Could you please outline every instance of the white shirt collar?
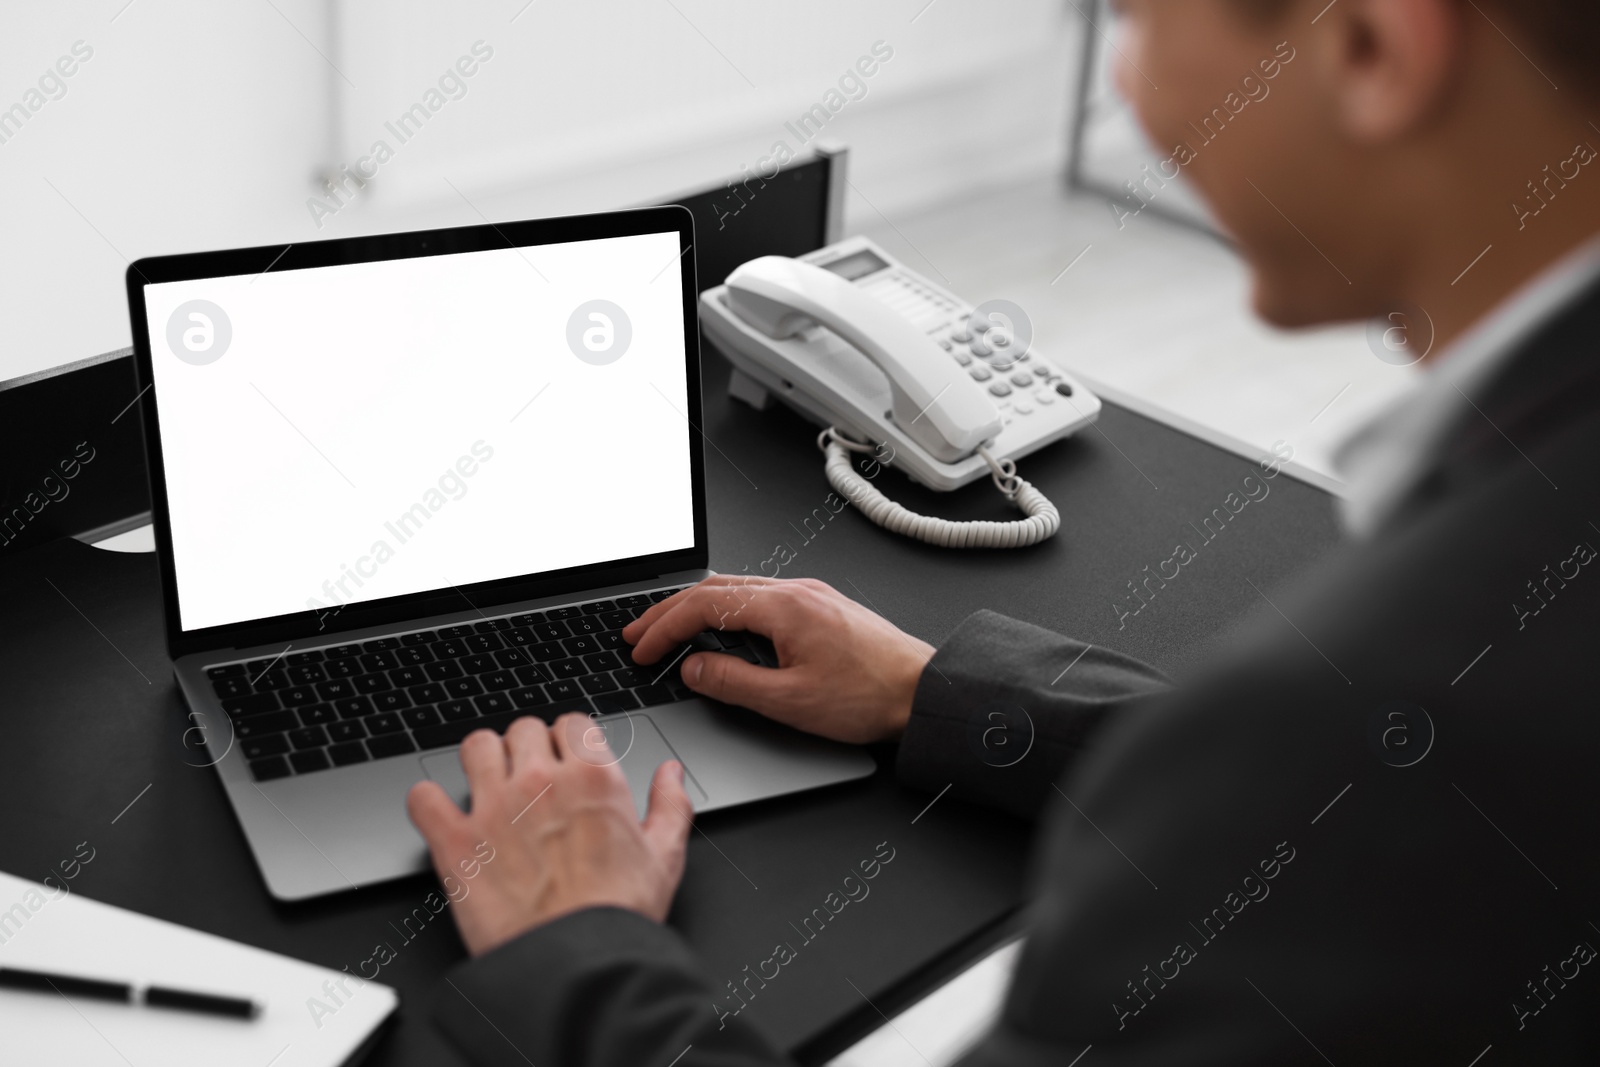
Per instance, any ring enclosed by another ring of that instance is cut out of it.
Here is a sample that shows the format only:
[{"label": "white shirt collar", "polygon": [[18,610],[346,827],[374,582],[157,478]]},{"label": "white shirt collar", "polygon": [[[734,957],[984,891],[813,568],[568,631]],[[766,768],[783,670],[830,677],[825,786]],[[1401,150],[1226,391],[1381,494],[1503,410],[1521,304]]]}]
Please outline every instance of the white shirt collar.
[{"label": "white shirt collar", "polygon": [[1402,395],[1350,432],[1334,450],[1332,465],[1347,485],[1341,514],[1347,532],[1358,537],[1368,537],[1388,519],[1419,481],[1455,419],[1469,406],[1472,390],[1502,366],[1523,341],[1600,277],[1600,237],[1596,237],[1550,266],[1521,287],[1436,358]]}]

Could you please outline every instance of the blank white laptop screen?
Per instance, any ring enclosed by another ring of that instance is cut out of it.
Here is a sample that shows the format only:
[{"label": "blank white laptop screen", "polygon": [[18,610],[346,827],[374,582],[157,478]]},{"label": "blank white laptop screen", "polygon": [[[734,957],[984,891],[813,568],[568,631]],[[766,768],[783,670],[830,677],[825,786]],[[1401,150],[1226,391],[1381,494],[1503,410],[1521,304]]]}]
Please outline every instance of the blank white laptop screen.
[{"label": "blank white laptop screen", "polygon": [[670,232],[148,285],[145,291],[181,627],[190,630],[694,547],[694,527],[679,235]]}]

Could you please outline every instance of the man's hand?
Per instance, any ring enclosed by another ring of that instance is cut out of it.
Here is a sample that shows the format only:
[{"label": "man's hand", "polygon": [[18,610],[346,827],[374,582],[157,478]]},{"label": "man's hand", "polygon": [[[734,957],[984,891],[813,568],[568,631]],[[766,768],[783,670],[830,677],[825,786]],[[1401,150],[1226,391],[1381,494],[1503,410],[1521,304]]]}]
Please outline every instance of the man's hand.
[{"label": "man's hand", "polygon": [[[414,785],[407,797],[408,814],[426,840],[438,875],[459,880],[468,868],[478,871],[451,909],[468,951],[476,957],[562,914],[605,904],[632,910],[663,922],[682,875],[693,808],[682,786],[682,764],[667,761],[656,770],[645,820],[640,822],[626,781],[599,728],[587,717],[574,713],[560,717],[551,728],[536,718],[519,719],[501,736],[485,729],[472,733],[461,744],[460,755],[471,789],[471,813],[463,813],[435,781]],[[494,849],[488,862],[477,849],[485,841]]]},{"label": "man's hand", "polygon": [[707,630],[749,630],[772,639],[781,665],[772,670],[723,653],[695,653],[685,658],[681,674],[686,685],[702,695],[745,707],[807,732],[842,741],[864,743],[898,738],[907,724],[918,679],[935,650],[821,582],[809,579],[783,580],[743,576],[716,576],[653,606],[622,631],[637,663],[650,665],[694,635]]}]

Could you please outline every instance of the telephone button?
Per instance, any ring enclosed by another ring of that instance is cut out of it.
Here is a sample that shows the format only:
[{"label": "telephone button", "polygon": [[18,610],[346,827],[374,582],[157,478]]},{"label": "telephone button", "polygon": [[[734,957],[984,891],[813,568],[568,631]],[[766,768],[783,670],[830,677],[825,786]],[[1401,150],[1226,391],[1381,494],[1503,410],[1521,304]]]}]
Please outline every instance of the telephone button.
[{"label": "telephone button", "polygon": [[1032,413],[1033,407],[1024,400],[1020,398],[1013,403],[1013,410],[1020,415],[1028,415]]},{"label": "telephone button", "polygon": [[1037,377],[1046,378],[1051,374],[1051,369],[1044,365],[1040,364],[1033,367],[1033,372]]},{"label": "telephone button", "polygon": [[1032,376],[1025,372],[1019,372],[1011,376],[1011,383],[1020,388],[1026,388],[1032,385],[1033,381]]},{"label": "telephone button", "polygon": [[958,364],[965,367],[971,365],[973,361],[973,357],[967,352],[963,350],[956,350],[952,354]]},{"label": "telephone button", "polygon": [[1034,394],[1034,398],[1036,402],[1043,406],[1047,406],[1054,403],[1056,398],[1054,393],[1048,389],[1039,389]]},{"label": "telephone button", "polygon": [[1064,397],[1071,397],[1074,392],[1073,387],[1065,381],[1058,381],[1055,385],[1055,389],[1057,393]]},{"label": "telephone button", "polygon": [[979,364],[972,367],[969,373],[973,379],[979,382],[983,382],[988,380],[993,376],[990,370],[987,366]]},{"label": "telephone button", "polygon": [[1002,381],[997,381],[989,386],[990,393],[997,397],[1004,397],[1009,395],[1013,392],[1011,386]]}]

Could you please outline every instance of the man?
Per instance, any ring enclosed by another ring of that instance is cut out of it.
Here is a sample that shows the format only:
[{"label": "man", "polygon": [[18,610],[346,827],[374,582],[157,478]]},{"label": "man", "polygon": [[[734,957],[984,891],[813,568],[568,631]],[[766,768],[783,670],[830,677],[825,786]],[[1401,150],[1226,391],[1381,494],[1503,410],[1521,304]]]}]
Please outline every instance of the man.
[{"label": "man", "polygon": [[[1252,267],[1256,311],[1279,327],[1373,318],[1432,332],[1420,386],[1348,445],[1350,544],[1275,605],[1203,681],[1173,693],[1139,665],[1096,649],[1053,689],[1024,682],[1082,654],[1084,645],[985,612],[966,621],[937,652],[816,582],[762,582],[731,623],[772,636],[783,666],[771,671],[712,653],[689,657],[682,674],[695,690],[849,742],[899,738],[902,781],[1044,819],[1028,939],[1001,1019],[968,1064],[1084,1064],[1595,1063],[1600,1056],[1600,803],[1591,784],[1600,743],[1593,662],[1600,625],[1600,379],[1600,173],[1597,169],[1600,10],[1577,0],[1124,0],[1119,82],[1157,145],[1191,145],[1183,167]],[[719,1027],[710,983],[663,920],[682,869],[689,806],[673,764],[658,770],[649,816],[639,824],[618,773],[583,761],[570,723],[525,721],[463,745],[474,809],[465,816],[431,783],[416,787],[409,806],[442,871],[491,836],[500,856],[454,913],[470,953],[437,1017],[475,1063],[770,1065],[782,1059],[736,1021]],[[718,621],[735,595],[728,579],[715,579],[652,608],[625,632],[643,664]],[[973,761],[964,744],[977,694],[1015,698],[1039,727],[1036,754],[1004,772]],[[1277,62],[1271,93],[1198,150],[1193,126]],[[1105,840],[1161,869],[1157,891]],[[1085,817],[1049,801],[1063,773]]]}]

